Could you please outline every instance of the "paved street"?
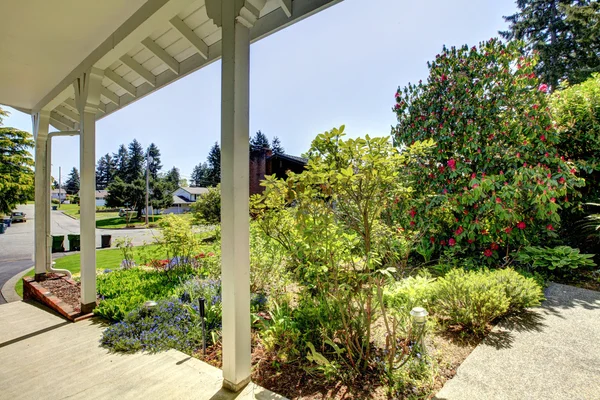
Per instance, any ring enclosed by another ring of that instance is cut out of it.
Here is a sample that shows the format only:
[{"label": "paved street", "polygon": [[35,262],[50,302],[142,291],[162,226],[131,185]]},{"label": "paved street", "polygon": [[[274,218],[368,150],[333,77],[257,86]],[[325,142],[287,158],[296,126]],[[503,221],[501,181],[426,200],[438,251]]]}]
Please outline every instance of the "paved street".
[{"label": "paved street", "polygon": [[[0,235],[0,288],[13,276],[33,266],[34,222],[35,218],[34,211],[34,205],[21,205],[16,210],[25,212],[27,216],[27,222],[13,224],[7,229],[5,234]],[[114,242],[114,238],[129,236],[135,245],[151,242],[158,231],[151,229],[96,229],[96,246],[99,247],[101,242],[101,235],[108,234],[112,236]],[[79,234],[79,220],[73,219],[63,214],[59,211],[52,211],[52,235]],[[0,295],[0,305],[6,300]],[[66,238],[64,244],[68,247]]]}]

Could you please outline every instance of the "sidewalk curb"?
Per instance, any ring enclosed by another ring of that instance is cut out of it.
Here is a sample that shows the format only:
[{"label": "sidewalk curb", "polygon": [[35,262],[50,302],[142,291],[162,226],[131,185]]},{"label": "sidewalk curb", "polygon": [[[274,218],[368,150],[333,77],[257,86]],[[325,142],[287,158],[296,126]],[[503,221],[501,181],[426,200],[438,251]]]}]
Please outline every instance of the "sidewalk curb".
[{"label": "sidewalk curb", "polygon": [[17,274],[8,280],[1,289],[0,292],[6,301],[8,303],[22,300],[22,298],[18,295],[14,289],[17,282],[26,274],[34,268],[33,266]]}]

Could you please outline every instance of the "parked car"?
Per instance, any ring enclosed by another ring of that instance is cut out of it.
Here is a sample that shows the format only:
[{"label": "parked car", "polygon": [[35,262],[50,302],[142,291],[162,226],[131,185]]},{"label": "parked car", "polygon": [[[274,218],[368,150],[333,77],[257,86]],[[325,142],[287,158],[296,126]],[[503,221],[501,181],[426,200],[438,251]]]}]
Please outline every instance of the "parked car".
[{"label": "parked car", "polygon": [[22,212],[18,212],[12,212],[11,216],[12,222],[26,222],[26,214]]}]

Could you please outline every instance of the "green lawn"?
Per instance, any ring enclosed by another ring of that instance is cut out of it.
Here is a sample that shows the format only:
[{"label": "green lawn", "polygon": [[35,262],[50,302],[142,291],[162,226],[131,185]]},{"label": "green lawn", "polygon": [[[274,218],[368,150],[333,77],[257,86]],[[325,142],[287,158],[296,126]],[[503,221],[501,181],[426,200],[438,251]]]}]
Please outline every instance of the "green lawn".
[{"label": "green lawn", "polygon": [[[107,249],[105,250],[97,250],[96,255],[97,271],[102,271],[106,269],[114,269],[119,268],[123,257],[122,253],[120,249]],[[62,257],[55,260],[55,268],[66,269],[75,275],[80,273],[80,253]],[[139,246],[134,249],[136,263],[141,263],[141,258],[140,253],[143,251],[150,252],[159,250],[157,245],[149,245],[147,246]],[[23,289],[22,280],[19,280],[15,286],[15,290],[22,298]],[[32,276],[36,273],[32,269],[24,276]],[[157,255],[157,258],[163,258],[167,255]]]},{"label": "green lawn", "polygon": [[[128,227],[140,227],[145,225],[145,217],[140,218],[142,219],[130,218],[130,219],[119,217],[118,212],[96,212],[96,228],[113,229],[120,229]],[[73,204],[62,204],[59,209],[62,212],[77,219],[80,219],[80,212],[79,205]],[[154,224],[158,223],[162,217],[162,215],[157,215],[149,217],[149,223]],[[192,219],[192,214],[182,214],[181,216],[188,219]]]}]

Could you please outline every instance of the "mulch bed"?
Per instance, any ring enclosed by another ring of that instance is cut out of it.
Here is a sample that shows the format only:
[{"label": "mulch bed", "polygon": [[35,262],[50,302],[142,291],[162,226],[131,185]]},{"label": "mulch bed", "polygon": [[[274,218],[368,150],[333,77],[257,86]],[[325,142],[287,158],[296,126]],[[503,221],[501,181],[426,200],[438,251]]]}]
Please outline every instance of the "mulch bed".
[{"label": "mulch bed", "polygon": [[73,310],[79,313],[81,311],[80,296],[80,283],[78,282],[74,285],[61,278],[56,274],[48,274],[45,280],[37,282],[43,287],[48,290],[54,295],[73,308]]},{"label": "mulch bed", "polygon": [[[381,382],[377,376],[363,376],[350,382],[327,381],[318,374],[311,372],[309,368],[299,362],[282,363],[264,349],[259,338],[253,335],[252,342],[252,381],[265,388],[293,400],[358,399],[382,400],[389,398]],[[463,337],[458,333],[450,332],[431,334],[428,339],[428,347],[431,351],[431,356],[437,361],[438,369],[434,384],[432,395],[441,389],[445,382],[455,375],[457,369],[482,339]],[[222,368],[222,352],[221,343],[207,347],[207,355],[203,356],[201,351],[194,356],[216,367]]]}]

